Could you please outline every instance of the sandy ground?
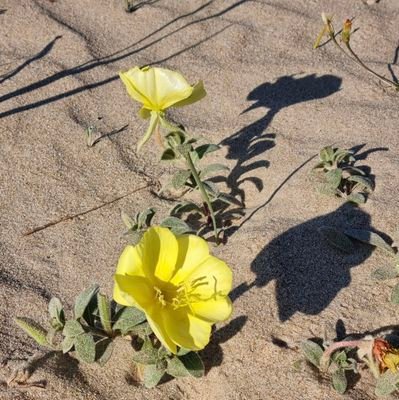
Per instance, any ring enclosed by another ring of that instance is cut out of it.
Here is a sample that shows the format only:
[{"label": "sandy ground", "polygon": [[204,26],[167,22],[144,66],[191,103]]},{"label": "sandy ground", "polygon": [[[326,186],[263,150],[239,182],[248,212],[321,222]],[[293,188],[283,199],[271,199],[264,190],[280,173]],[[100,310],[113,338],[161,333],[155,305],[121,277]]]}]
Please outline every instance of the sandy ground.
[{"label": "sandy ground", "polygon": [[[369,6],[360,0],[148,0],[135,13],[124,13],[122,0],[0,0],[0,358],[18,360],[36,351],[35,344],[17,329],[11,317],[29,316],[43,322],[46,305],[51,296],[58,296],[70,307],[77,292],[97,281],[106,293],[112,293],[112,275],[120,252],[127,243],[120,216],[121,209],[130,214],[152,204],[165,216],[171,205],[150,194],[170,168],[158,162],[158,149],[148,145],[139,156],[134,149],[147,124],[136,117],[137,106],[128,97],[116,73],[135,65],[153,64],[179,70],[192,82],[203,78],[209,96],[201,102],[172,114],[193,132],[223,145],[218,161],[225,156],[232,170],[228,182],[233,192],[245,192],[247,211],[244,224],[230,238],[226,246],[215,248],[214,253],[228,261],[236,276],[232,293],[235,309],[232,320],[218,326],[211,343],[204,352],[207,374],[202,380],[189,379],[168,382],[151,391],[132,385],[128,373],[127,343],[119,343],[115,356],[106,367],[82,365],[72,358],[49,356],[40,364],[31,379],[47,381],[47,389],[7,389],[1,380],[0,399],[340,399],[328,385],[315,379],[310,372],[294,373],[292,363],[299,358],[297,346],[305,338],[321,336],[326,325],[344,324],[347,332],[361,332],[397,323],[398,307],[388,301],[394,281],[376,283],[369,276],[376,267],[385,265],[391,261],[379,252],[360,246],[356,255],[346,256],[332,249],[318,236],[317,228],[323,225],[372,227],[393,237],[399,223],[398,97],[383,90],[383,88],[358,67],[348,62],[330,45],[313,52],[311,45],[320,28],[320,11],[332,12],[338,21],[355,16],[354,26],[361,29],[353,37],[353,45],[366,63],[390,78],[388,63],[394,63],[397,58],[399,5],[397,0],[382,0]],[[308,176],[314,160],[306,163],[321,147],[334,143],[344,147],[362,146],[360,163],[368,165],[376,178],[376,190],[364,207],[344,206],[341,201],[316,194]],[[347,399],[374,399],[372,383],[367,376],[346,394]],[[96,125],[103,134],[126,128],[102,140],[91,149],[85,143],[85,126]],[[30,235],[25,233],[48,224],[48,227]],[[399,76],[399,66],[392,65],[389,68]],[[7,375],[6,369],[0,371],[4,380]]]}]

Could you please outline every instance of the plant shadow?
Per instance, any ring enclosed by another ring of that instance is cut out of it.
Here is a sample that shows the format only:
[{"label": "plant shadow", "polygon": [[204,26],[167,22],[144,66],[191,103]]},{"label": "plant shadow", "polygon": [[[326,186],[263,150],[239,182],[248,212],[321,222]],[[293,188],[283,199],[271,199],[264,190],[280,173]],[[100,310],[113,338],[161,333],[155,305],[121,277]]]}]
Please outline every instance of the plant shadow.
[{"label": "plant shadow", "polygon": [[345,254],[331,247],[319,233],[318,228],[328,226],[341,230],[350,227],[363,228],[372,231],[370,216],[365,212],[349,203],[345,203],[333,212],[314,218],[291,228],[274,239],[257,255],[251,264],[251,269],[256,276],[252,283],[244,283],[235,288],[231,294],[233,301],[254,287],[261,288],[265,286],[273,280],[276,280],[276,294],[279,320],[285,322],[297,312],[309,315],[316,315],[323,311],[331,302],[342,288],[348,287],[351,281],[350,269],[361,264],[371,255],[373,250],[371,246],[355,243],[355,251],[351,254]]},{"label": "plant shadow", "polygon": [[283,76],[279,78],[273,83],[266,82],[258,86],[248,94],[247,100],[255,102],[241,113],[243,114],[259,108],[267,110],[264,116],[241,129],[226,139],[222,140],[219,144],[228,147],[227,158],[237,161],[227,178],[227,184],[233,196],[239,196],[241,202],[245,205],[245,192],[239,187],[246,181],[250,181],[260,193],[263,189],[263,182],[259,177],[247,175],[259,169],[269,167],[270,162],[262,158],[254,161],[255,158],[263,154],[275,146],[275,134],[265,132],[275,116],[280,110],[299,103],[328,97],[339,90],[342,80],[336,76],[330,75],[317,76],[313,74],[297,77],[295,75]]}]

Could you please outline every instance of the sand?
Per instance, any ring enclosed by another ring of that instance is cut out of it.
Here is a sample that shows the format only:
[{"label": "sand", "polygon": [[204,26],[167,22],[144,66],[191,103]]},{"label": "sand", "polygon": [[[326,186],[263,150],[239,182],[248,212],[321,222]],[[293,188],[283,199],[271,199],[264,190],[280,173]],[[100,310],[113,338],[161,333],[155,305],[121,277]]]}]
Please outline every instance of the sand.
[{"label": "sand", "polygon": [[[151,194],[174,168],[158,162],[160,152],[152,143],[137,155],[135,147],[147,124],[135,116],[138,106],[129,99],[116,73],[131,66],[149,64],[180,70],[191,83],[203,78],[208,95],[202,102],[171,113],[192,132],[224,147],[213,159],[227,162],[232,172],[227,181],[233,193],[245,194],[247,212],[226,244],[212,250],[234,269],[234,315],[224,324],[219,324],[207,349],[203,353],[208,374],[202,379],[171,380],[150,391],[131,383],[127,341],[120,341],[111,362],[104,368],[82,364],[70,357],[50,355],[40,362],[30,380],[47,380],[46,388],[8,389],[4,382],[10,370],[1,369],[0,399],[52,399],[117,399],[341,399],[326,382],[319,382],[311,372],[296,373],[291,366],[300,357],[298,346],[303,339],[322,336],[325,327],[344,326],[347,333],[369,331],[397,323],[398,307],[388,300],[396,280],[377,283],[370,278],[371,271],[392,261],[382,253],[360,245],[354,255],[345,255],[327,245],[316,231],[321,225],[370,227],[394,237],[398,227],[399,171],[398,98],[328,45],[314,52],[311,46],[321,26],[320,12],[333,13],[338,21],[355,16],[354,27],[361,27],[353,37],[353,46],[369,66],[390,78],[390,69],[398,76],[397,56],[399,15],[399,1],[323,0],[162,0],[144,1],[134,13],[125,13],[122,0],[1,0],[0,124],[0,357],[7,360],[25,359],[38,348],[13,322],[13,316],[28,316],[44,323],[47,302],[53,295],[61,298],[69,312],[76,294],[96,281],[108,295],[112,293],[112,276],[120,252],[127,243],[119,213],[133,213],[153,204],[160,216],[167,214],[171,204]],[[359,146],[360,164],[370,166],[377,188],[363,207],[355,208],[316,193],[309,174],[317,152],[331,143],[348,148]],[[372,381],[367,373],[345,396],[350,399],[374,399]],[[95,125],[101,134],[121,131],[105,137],[93,147],[86,147],[85,127]]]}]

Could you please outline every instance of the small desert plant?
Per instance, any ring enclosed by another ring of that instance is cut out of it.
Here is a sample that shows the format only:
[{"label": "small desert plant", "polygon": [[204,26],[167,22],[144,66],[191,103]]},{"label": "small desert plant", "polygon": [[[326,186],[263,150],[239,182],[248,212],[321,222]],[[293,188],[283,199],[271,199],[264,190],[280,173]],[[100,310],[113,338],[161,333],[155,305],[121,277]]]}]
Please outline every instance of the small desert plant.
[{"label": "small desert plant", "polygon": [[319,171],[323,172],[323,181],[318,189],[321,193],[342,198],[349,202],[361,204],[366,202],[368,193],[373,191],[374,187],[372,180],[367,175],[365,171],[355,165],[356,160],[352,151],[328,146],[322,149],[319,154],[319,163],[314,166],[313,170]]},{"label": "small desert plant", "polygon": [[[399,349],[395,348],[384,338],[371,335],[364,335],[360,339],[358,334],[357,338],[353,337],[348,337],[343,340],[337,341],[331,341],[324,338],[321,345],[311,340],[304,341],[301,345],[301,349],[306,360],[315,367],[317,368],[321,376],[331,380],[332,385],[335,390],[343,395],[348,387],[348,373],[359,375],[363,374],[364,369],[368,368],[376,380],[375,394],[378,396],[386,396],[399,390]],[[393,339],[393,334],[388,336]]]},{"label": "small desert plant", "polygon": [[[350,43],[351,37],[354,31],[352,31],[352,21],[348,19],[345,20],[343,26],[342,30],[340,32],[336,32],[332,23],[332,17],[322,13],[322,18],[324,25],[313,46],[314,49],[317,49],[320,45],[320,43],[324,36],[328,36],[328,37],[334,44],[339,50],[343,54],[365,70],[370,74],[397,90],[398,92],[399,88],[399,83],[389,79],[379,74],[367,66],[359,57],[352,48]],[[339,34],[341,32],[341,43],[343,43],[343,46],[338,42],[336,38]]]}]

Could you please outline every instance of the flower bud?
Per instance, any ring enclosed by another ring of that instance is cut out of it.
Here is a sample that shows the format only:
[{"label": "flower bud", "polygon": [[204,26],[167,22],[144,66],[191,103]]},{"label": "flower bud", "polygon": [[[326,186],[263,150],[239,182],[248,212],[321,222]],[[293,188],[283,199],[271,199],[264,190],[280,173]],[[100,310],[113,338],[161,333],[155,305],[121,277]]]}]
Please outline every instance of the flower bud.
[{"label": "flower bud", "polygon": [[352,24],[351,20],[347,19],[344,22],[342,31],[341,36],[342,40],[345,44],[349,44],[351,34]]}]

